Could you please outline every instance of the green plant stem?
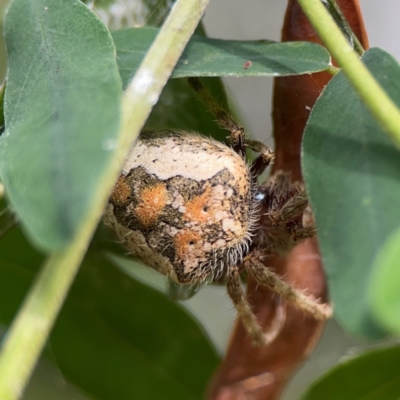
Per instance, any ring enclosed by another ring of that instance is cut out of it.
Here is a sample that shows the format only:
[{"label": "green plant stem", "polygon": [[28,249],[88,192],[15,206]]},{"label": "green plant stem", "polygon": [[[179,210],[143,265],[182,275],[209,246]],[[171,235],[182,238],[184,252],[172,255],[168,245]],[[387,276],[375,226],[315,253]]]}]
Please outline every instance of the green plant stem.
[{"label": "green plant stem", "polygon": [[398,148],[400,148],[400,111],[388,96],[359,58],[350,45],[320,0],[297,0],[304,12],[334,58],[342,69],[351,84],[362,100],[383,128],[389,135]]},{"label": "green plant stem", "polygon": [[65,250],[52,254],[47,261],[28,294],[19,312],[6,335],[0,355],[0,400],[15,400],[20,397],[38,359],[59,311],[76,274],[108,199],[109,194],[118,176],[128,151],[144,124],[185,47],[204,13],[209,0],[177,0],[159,33],[126,91],[123,98],[122,125],[116,150],[99,186],[89,213],[84,220],[78,233],[72,242]]},{"label": "green plant stem", "polygon": [[336,67],[332,65],[333,66],[331,66],[325,71],[328,72],[333,75],[336,75],[339,71],[340,73],[341,69]]}]

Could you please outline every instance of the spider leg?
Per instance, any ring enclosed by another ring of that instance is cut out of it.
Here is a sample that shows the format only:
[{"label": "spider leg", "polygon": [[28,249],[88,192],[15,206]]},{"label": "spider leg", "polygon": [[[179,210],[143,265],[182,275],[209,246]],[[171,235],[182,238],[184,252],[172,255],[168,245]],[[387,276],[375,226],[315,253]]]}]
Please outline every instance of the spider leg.
[{"label": "spider leg", "polygon": [[220,127],[229,131],[230,135],[229,139],[235,152],[245,158],[245,133],[244,129],[230,114],[230,113],[220,106],[211,93],[206,89],[198,78],[192,77],[187,79],[193,90],[197,93],[206,106],[207,106],[217,119],[217,122]]},{"label": "spider leg", "polygon": [[285,307],[279,302],[274,320],[267,333],[264,333],[257,320],[248,302],[242,289],[239,271],[238,267],[236,266],[231,268],[227,278],[227,287],[228,293],[233,302],[246,331],[252,339],[254,344],[258,346],[265,346],[272,342],[277,336],[281,330],[286,320],[286,314]]},{"label": "spider leg", "polygon": [[260,142],[248,139],[246,139],[245,144],[249,147],[254,151],[261,154],[252,162],[251,168],[252,176],[255,178],[264,172],[264,171],[270,164],[274,158],[274,152],[267,146]]},{"label": "spider leg", "polygon": [[286,300],[290,302],[299,309],[319,320],[325,320],[331,317],[332,313],[331,307],[327,304],[323,304],[313,297],[313,296],[305,294],[299,290],[294,288],[286,282],[277,274],[270,270],[261,263],[256,255],[250,255],[245,259],[244,264],[245,268],[251,273],[258,283],[269,288]]},{"label": "spider leg", "polygon": [[[269,218],[273,226],[285,226],[294,242],[301,241],[315,236],[316,231],[311,212],[307,213],[308,199],[306,192],[290,182],[290,175],[279,171],[271,180],[266,189],[268,194],[268,203],[267,207],[268,211],[266,214]],[[303,214],[308,220],[305,227],[303,223]]]},{"label": "spider leg", "polygon": [[290,230],[293,241],[297,242],[301,242],[316,235],[316,229],[315,225],[311,225],[309,226],[295,226]]},{"label": "spider leg", "polygon": [[292,195],[283,205],[276,209],[271,209],[268,214],[273,223],[278,224],[282,224],[287,223],[302,215],[308,205],[308,198],[304,190],[296,194]]},{"label": "spider leg", "polygon": [[290,182],[290,174],[279,171],[270,180],[265,189],[267,194],[268,201],[267,206],[268,211],[267,213],[273,225],[281,225],[292,221],[302,215],[308,205],[308,198],[304,190],[299,189],[298,186]]}]

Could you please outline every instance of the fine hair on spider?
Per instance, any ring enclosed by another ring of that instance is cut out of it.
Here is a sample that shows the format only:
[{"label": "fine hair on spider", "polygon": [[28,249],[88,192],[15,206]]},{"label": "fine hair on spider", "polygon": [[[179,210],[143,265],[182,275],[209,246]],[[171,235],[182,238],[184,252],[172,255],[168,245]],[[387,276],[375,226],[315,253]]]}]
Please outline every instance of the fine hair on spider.
[{"label": "fine hair on spider", "polygon": [[[293,287],[280,276],[266,267],[262,261],[267,256],[273,254],[284,256],[297,243],[316,234],[312,223],[304,224],[303,217],[307,212],[308,201],[304,190],[291,183],[288,174],[277,173],[264,184],[258,184],[257,179],[274,159],[274,152],[260,142],[248,139],[242,126],[224,109],[217,102],[197,78],[189,78],[189,84],[214,115],[220,127],[229,131],[230,147],[225,144],[197,134],[180,131],[142,132],[138,140],[131,149],[119,178],[114,188],[104,215],[104,221],[114,232],[119,241],[134,255],[178,284],[198,285],[206,281],[225,278],[228,293],[246,330],[256,345],[266,345],[274,339],[281,329],[285,320],[285,302],[289,301],[299,309],[319,320],[328,319],[331,314],[331,307]],[[276,316],[267,333],[262,331],[242,289],[240,274],[246,270],[258,283],[271,289],[280,296]],[[246,147],[260,154],[249,165],[246,160]]]}]

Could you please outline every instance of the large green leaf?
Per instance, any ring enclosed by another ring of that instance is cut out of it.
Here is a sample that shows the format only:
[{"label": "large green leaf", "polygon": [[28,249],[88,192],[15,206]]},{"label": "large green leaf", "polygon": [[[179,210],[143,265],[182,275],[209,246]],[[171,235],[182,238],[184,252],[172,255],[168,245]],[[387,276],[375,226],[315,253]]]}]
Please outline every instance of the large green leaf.
[{"label": "large green leaf", "polygon": [[311,386],[301,398],[303,400],[336,400],[340,399],[345,400],[398,400],[400,392],[400,346],[376,350],[364,354],[356,358],[347,361],[340,364],[327,373]]},{"label": "large green leaf", "polygon": [[[218,358],[210,342],[196,322],[178,305],[154,290],[129,278],[108,262],[99,249],[94,249],[85,260],[57,322],[51,337],[50,356],[66,378],[76,386],[98,399],[164,398],[183,399],[201,399],[207,382],[218,362]],[[41,255],[31,248],[17,227],[0,241],[0,324],[9,324],[28,290],[42,260]]]},{"label": "large green leaf", "polygon": [[[373,268],[378,253],[391,233],[400,226],[400,153],[388,138],[355,93],[343,74],[339,73],[329,83],[314,107],[306,127],[303,146],[303,162],[304,176],[317,222],[319,242],[325,265],[336,317],[352,332],[372,338],[383,335],[371,313],[371,298],[370,291]],[[398,63],[390,55],[379,49],[371,49],[364,54],[363,60],[379,82],[397,104],[400,105],[400,69]]]},{"label": "large green leaf", "polygon": [[[278,43],[264,40],[260,41],[241,41],[212,39],[199,36],[193,36],[188,44],[173,73],[172,78],[195,76],[211,77],[220,76],[234,76],[238,77],[253,76],[284,76],[302,74],[321,71],[330,67],[330,56],[326,49],[321,46],[307,42],[294,42]],[[112,35],[117,49],[117,60],[124,86],[136,70],[144,55],[158,32],[156,28],[148,27],[115,31]]]},{"label": "large green leaf", "polygon": [[78,0],[13,0],[6,17],[5,32],[9,58],[8,80],[5,98],[5,118],[6,130],[0,139],[0,172],[12,205],[21,218],[23,224],[31,239],[43,249],[52,250],[65,246],[72,237],[86,212],[100,177],[109,159],[118,133],[120,114],[121,84],[115,60],[115,49],[108,31],[93,13]]},{"label": "large green leaf", "polygon": [[385,326],[395,334],[400,335],[400,229],[397,229],[389,238],[384,245],[377,257],[371,282],[371,298],[373,310],[378,320]]}]

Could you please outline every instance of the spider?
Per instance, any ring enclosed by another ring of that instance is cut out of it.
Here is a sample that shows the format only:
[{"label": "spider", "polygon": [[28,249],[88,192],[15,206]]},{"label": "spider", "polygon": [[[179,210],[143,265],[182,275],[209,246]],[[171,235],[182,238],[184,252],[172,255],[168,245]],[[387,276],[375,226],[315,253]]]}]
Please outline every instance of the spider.
[{"label": "spider", "polygon": [[[241,273],[245,270],[254,277],[259,284],[269,287],[285,300],[289,301],[308,314],[320,320],[328,318],[331,313],[330,307],[296,289],[262,263],[263,258],[271,254],[285,255],[298,242],[315,235],[315,226],[303,224],[303,216],[307,211],[308,201],[304,190],[291,183],[288,174],[277,173],[264,184],[258,184],[257,179],[274,159],[274,153],[262,143],[246,138],[244,128],[224,109],[217,102],[197,78],[189,78],[189,83],[215,116],[220,127],[228,130],[231,146],[197,134],[176,131],[142,132],[137,142],[132,148],[111,196],[103,219],[127,249],[146,264],[164,274],[179,284],[201,284],[208,280],[224,279],[230,296],[246,330],[256,345],[267,345],[277,334],[284,323],[284,305],[281,304],[276,320],[268,333],[262,331],[241,287]],[[246,147],[260,154],[250,165],[246,160]]]}]

